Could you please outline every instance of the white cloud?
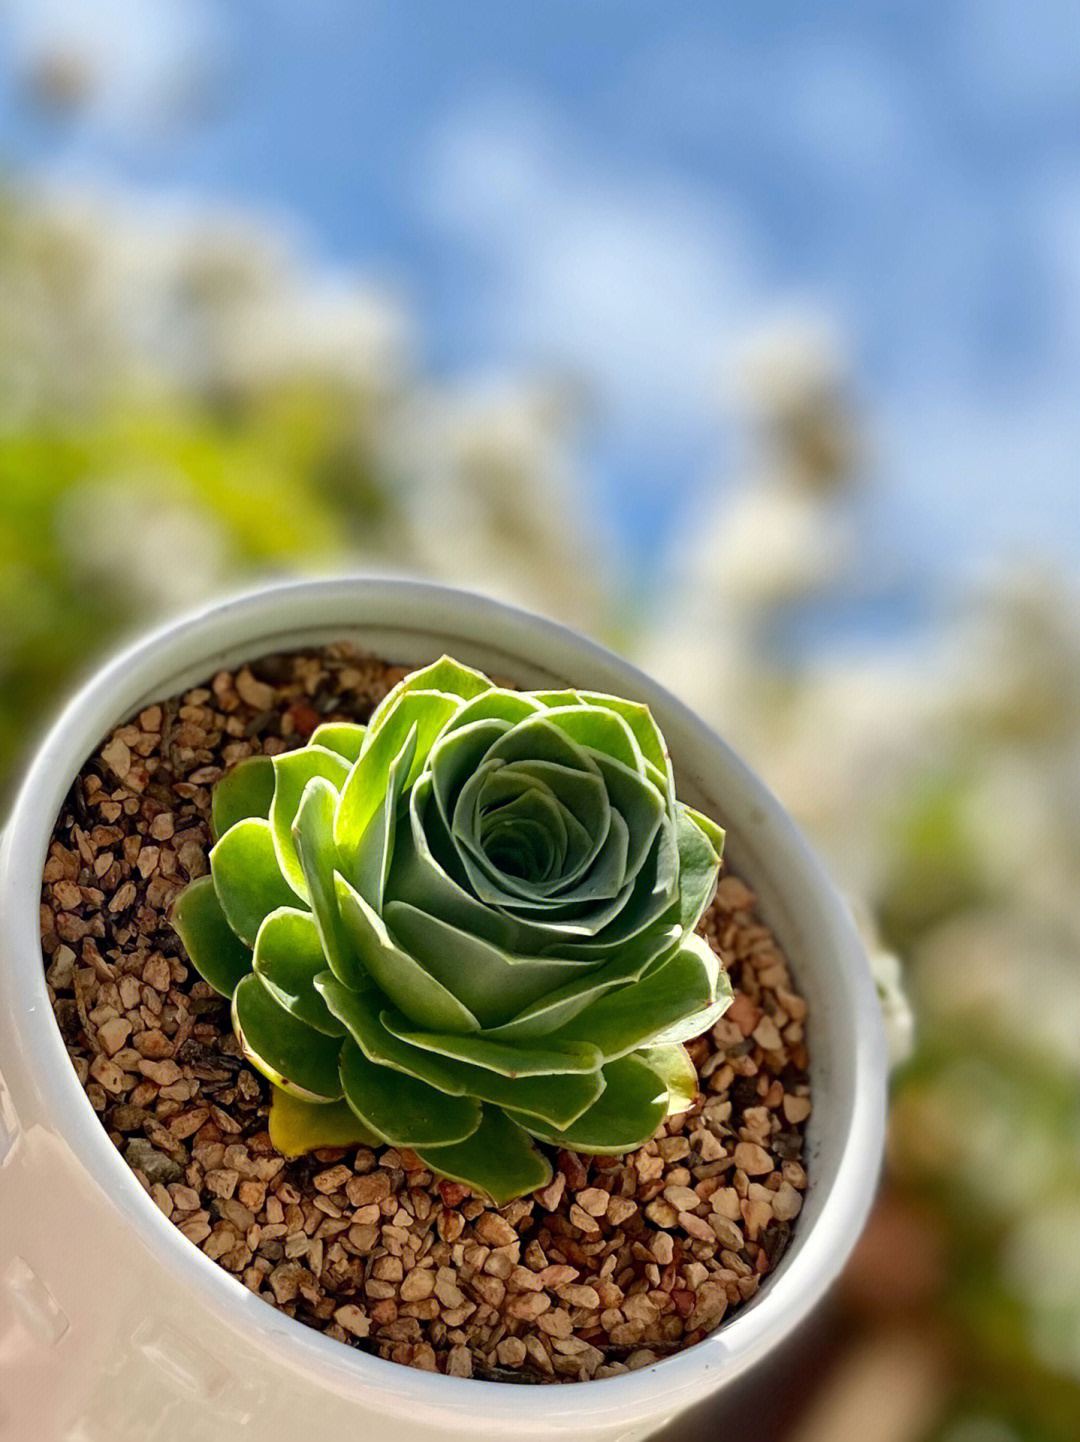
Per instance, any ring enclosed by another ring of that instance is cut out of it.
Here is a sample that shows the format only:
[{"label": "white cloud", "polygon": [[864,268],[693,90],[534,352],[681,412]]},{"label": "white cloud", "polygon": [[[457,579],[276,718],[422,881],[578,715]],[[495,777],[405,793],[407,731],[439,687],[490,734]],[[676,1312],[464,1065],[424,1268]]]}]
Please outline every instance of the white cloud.
[{"label": "white cloud", "polygon": [[76,131],[81,142],[101,143],[127,151],[168,133],[200,112],[213,88],[226,41],[224,14],[215,0],[78,0],[8,0],[0,19],[0,32],[7,38],[8,65],[17,84],[45,102],[64,104],[77,115]]},{"label": "white cloud", "polygon": [[756,310],[763,285],[751,227],[732,201],[713,190],[702,192],[668,175],[630,172],[589,149],[552,116],[506,101],[452,119],[437,137],[420,187],[430,219],[480,263],[478,294],[467,297],[481,344],[513,358],[550,362],[576,371],[596,391],[606,418],[626,437],[648,445],[712,423],[717,409],[717,376],[728,337]]},{"label": "white cloud", "polygon": [[765,25],[753,38],[736,37],[716,25],[662,36],[630,58],[616,92],[620,109],[633,115],[639,108],[667,132],[715,148],[721,141],[730,152],[721,162],[738,170],[749,155],[777,178],[787,168],[809,167],[839,179],[845,188],[877,194],[894,184],[897,169],[911,166],[927,139],[926,112],[903,59],[886,46],[861,37],[849,28],[822,27],[790,29]]}]

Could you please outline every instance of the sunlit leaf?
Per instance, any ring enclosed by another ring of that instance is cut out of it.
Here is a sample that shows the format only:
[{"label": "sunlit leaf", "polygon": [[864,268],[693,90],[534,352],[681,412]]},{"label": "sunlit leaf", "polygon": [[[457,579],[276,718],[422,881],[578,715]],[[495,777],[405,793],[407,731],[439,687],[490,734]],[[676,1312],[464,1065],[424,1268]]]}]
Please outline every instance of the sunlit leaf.
[{"label": "sunlit leaf", "polygon": [[346,1101],[319,1103],[309,1101],[273,1085],[268,1122],[269,1139],[277,1151],[286,1157],[295,1157],[319,1148],[350,1147],[359,1145],[378,1146],[382,1139],[363,1124]]},{"label": "sunlit leaf", "polygon": [[343,758],[351,767],[358,758],[362,747],[366,730],[365,726],[353,723],[341,722],[324,722],[314,731],[309,740],[309,745],[322,747],[335,753]]},{"label": "sunlit leaf", "polygon": [[210,864],[215,890],[230,928],[247,947],[253,947],[260,926],[267,915],[283,906],[295,905],[297,897],[281,873],[268,821],[260,818],[248,818],[233,825],[215,845],[210,854]]},{"label": "sunlit leaf", "polygon": [[539,1118],[516,1112],[512,1114],[530,1133],[552,1144],[590,1154],[623,1153],[642,1144],[654,1134],[668,1113],[668,1095],[664,1079],[639,1055],[628,1055],[604,1065],[606,1086],[593,1106],[569,1126],[557,1130],[550,1127]]},{"label": "sunlit leaf", "polygon": [[694,1065],[685,1047],[679,1044],[644,1047],[636,1054],[658,1073],[666,1085],[668,1093],[667,1115],[674,1115],[685,1111],[694,1105],[699,1091],[699,1081]]},{"label": "sunlit leaf", "polygon": [[340,756],[325,748],[310,745],[274,758],[275,788],[269,816],[271,829],[280,869],[294,891],[305,901],[309,900],[308,884],[298,854],[292,831],[306,787],[313,778],[321,777],[340,789],[349,774],[348,763]]},{"label": "sunlit leaf", "polygon": [[230,997],[239,981],[252,970],[252,951],[241,942],[230,926],[217,896],[212,876],[204,876],[194,881],[177,896],[171,911],[171,923],[179,935],[189,958],[201,977],[224,996]]},{"label": "sunlit leaf", "polygon": [[343,1093],[337,1065],[342,1041],[317,1031],[286,1011],[274,998],[256,975],[250,974],[239,983],[233,995],[233,1020],[237,1036],[246,1055],[257,1069],[278,1086],[310,1099],[337,1100]]},{"label": "sunlit leaf", "polygon": [[335,868],[339,857],[332,836],[332,818],[338,795],[329,782],[318,776],[307,783],[293,826],[293,838],[305,880],[322,948],[331,967],[341,978],[347,979],[355,974],[355,961],[347,932],[341,917],[335,886]]},{"label": "sunlit leaf", "polygon": [[546,1186],[553,1176],[551,1164],[535,1146],[525,1131],[497,1107],[485,1106],[480,1126],[467,1140],[450,1146],[418,1148],[420,1159],[436,1172],[488,1194],[497,1205]]},{"label": "sunlit leaf", "polygon": [[260,755],[245,759],[230,768],[214,786],[211,802],[213,835],[218,839],[238,821],[251,817],[268,819],[275,789],[275,772],[271,758]]},{"label": "sunlit leaf", "polygon": [[269,915],[260,928],[254,948],[254,970],[274,1000],[293,1016],[326,1035],[342,1037],[346,1029],[328,1009],[315,987],[315,978],[327,968],[327,961],[315,919],[311,913],[290,908],[284,908]]},{"label": "sunlit leaf", "polygon": [[[480,1029],[478,1021],[465,1004],[394,941],[381,918],[344,878],[339,875],[335,878],[336,894],[343,926],[363,974],[375,982],[389,999],[417,1024],[465,1031]],[[349,976],[339,978],[348,984]]]},{"label": "sunlit leaf", "polygon": [[477,1100],[462,1096],[450,1096],[433,1088],[417,1078],[371,1062],[353,1041],[347,1039],[342,1045],[340,1075],[346,1100],[363,1124],[389,1144],[413,1148],[461,1142],[480,1126],[481,1108]]}]

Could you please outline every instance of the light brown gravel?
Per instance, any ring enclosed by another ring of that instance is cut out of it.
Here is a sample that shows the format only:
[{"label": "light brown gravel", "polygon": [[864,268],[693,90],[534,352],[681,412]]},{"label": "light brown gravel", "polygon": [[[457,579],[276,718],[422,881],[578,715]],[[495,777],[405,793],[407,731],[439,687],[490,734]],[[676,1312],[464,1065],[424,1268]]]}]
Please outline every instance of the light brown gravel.
[{"label": "light brown gravel", "polygon": [[341,1341],[421,1369],[493,1379],[560,1381],[600,1377],[645,1365],[706,1336],[756,1291],[786,1248],[806,1188],[802,1130],[810,1111],[802,1001],[771,933],[755,914],[755,897],[739,878],[725,873],[700,929],[724,960],[736,989],[735,1003],[710,1034],[690,1044],[703,1089],[692,1112],[671,1119],[651,1142],[622,1159],[559,1153],[550,1185],[499,1210],[458,1184],[437,1179],[407,1150],[334,1149],[289,1162],[273,1151],[266,1129],[268,1087],[239,1057],[225,1005],[192,971],[167,920],[168,905],[190,877],[206,873],[210,787],[224,769],[251,753],[275,754],[303,742],[322,718],[362,720],[403,672],[338,645],[310,655],[272,656],[146,709],[113,732],[82,769],[59,819],[43,875],[42,943],[50,996],[76,1071],[111,1137],[155,1202],[189,1240],[273,1306]]}]

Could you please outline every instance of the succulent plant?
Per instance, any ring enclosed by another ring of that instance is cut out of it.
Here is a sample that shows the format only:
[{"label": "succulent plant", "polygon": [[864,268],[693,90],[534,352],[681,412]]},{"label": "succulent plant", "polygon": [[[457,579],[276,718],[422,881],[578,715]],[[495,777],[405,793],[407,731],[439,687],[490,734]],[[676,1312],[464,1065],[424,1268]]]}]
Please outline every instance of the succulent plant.
[{"label": "succulent plant", "polygon": [[691,1105],[698,1081],[683,1042],[706,1030],[731,1003],[731,987],[715,953],[693,930],[715,889],[724,832],[678,800],[665,743],[647,707],[610,696],[572,690],[521,692],[499,688],[482,674],[445,657],[405,678],[380,702],[368,725],[323,724],[299,750],[238,763],[213,788],[211,873],[191,883],[174,903],[173,923],[202,978],[231,999],[234,1030],[246,1057],[275,1084],[270,1123],[272,1140],[286,1154],[362,1141],[410,1147],[431,1170],[504,1200],[547,1184],[552,1167],[540,1143],[590,1153],[623,1153],[649,1139],[667,1115]]}]

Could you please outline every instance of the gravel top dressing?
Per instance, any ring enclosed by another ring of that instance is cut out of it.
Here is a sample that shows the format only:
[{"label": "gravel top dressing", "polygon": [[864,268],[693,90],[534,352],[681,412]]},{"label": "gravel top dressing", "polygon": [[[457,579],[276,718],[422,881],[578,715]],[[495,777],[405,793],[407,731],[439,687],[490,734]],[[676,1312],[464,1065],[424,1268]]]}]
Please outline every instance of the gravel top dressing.
[{"label": "gravel top dressing", "polygon": [[807,1009],[748,887],[726,870],[699,929],[723,960],[735,989],[735,1002],[710,1032],[688,1045],[704,1090],[691,1111],[671,1117],[652,1140],[627,1156],[594,1158],[560,1151],[551,1185],[498,1209],[457,1182],[436,1179],[412,1152],[391,1148],[327,1149],[289,1161],[275,1151],[266,1132],[270,1085],[240,1058],[226,1002],[197,977],[168,921],[170,904],[188,881],[208,872],[210,788],[228,766],[254,753],[275,754],[303,743],[324,719],[362,721],[406,671],[338,645],[305,654],[272,656],[151,707],[112,733],[79,774],[56,826],[44,874],[41,931],[50,995],[72,1062],[104,1127],[158,1207],[199,1249],[273,1306],[347,1344],[423,1370],[506,1381],[568,1381],[602,1377],[644,1365],[702,1339],[756,1292],[787,1246],[808,1180],[800,1159],[810,1102],[803,1028]]}]

